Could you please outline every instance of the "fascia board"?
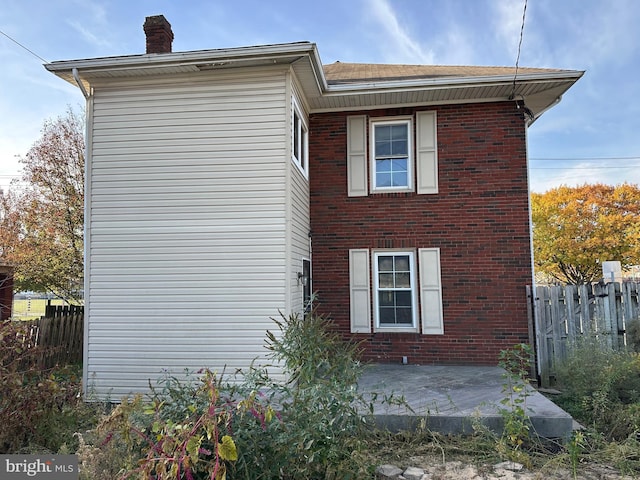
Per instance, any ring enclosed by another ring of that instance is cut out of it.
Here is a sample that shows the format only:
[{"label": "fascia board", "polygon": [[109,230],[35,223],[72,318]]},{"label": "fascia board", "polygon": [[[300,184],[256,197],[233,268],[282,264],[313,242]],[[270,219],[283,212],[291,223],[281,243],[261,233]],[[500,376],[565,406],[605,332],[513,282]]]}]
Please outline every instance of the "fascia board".
[{"label": "fascia board", "polygon": [[228,61],[236,61],[256,59],[274,59],[291,56],[317,54],[315,44],[307,42],[272,45],[253,47],[243,47],[224,49],[205,50],[159,54],[149,54],[113,57],[106,57],[87,59],[51,62],[44,65],[47,70],[54,72],[66,71],[76,68],[81,71],[94,70],[111,70],[178,65],[190,65],[210,62],[214,63]]},{"label": "fascia board", "polygon": [[[514,75],[502,76],[460,77],[452,77],[433,79],[426,79],[404,80],[328,85],[326,94],[378,93],[382,91],[415,89],[456,87],[460,88],[476,86],[495,86],[514,83]],[[517,75],[515,84],[526,82],[551,82],[561,80],[576,81],[583,75],[585,71],[568,71],[564,72],[554,72],[535,74]]]}]

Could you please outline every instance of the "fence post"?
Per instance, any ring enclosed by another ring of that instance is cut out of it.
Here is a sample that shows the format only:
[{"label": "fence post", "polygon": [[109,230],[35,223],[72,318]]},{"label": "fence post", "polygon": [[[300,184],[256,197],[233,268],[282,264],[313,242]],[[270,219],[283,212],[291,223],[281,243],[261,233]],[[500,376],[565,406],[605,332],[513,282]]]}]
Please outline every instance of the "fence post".
[{"label": "fence post", "polygon": [[536,287],[535,291],[536,295],[535,300],[535,317],[539,322],[537,330],[537,340],[539,355],[538,364],[539,362],[540,382],[543,387],[548,387],[550,384],[550,370],[551,354],[548,342],[548,331],[549,327],[548,322],[549,315],[547,315],[548,290],[543,287]]},{"label": "fence post", "polygon": [[540,383],[539,372],[539,357],[537,349],[538,342],[537,341],[537,333],[535,327],[536,323],[534,315],[535,305],[535,296],[531,286],[528,285],[524,288],[526,289],[527,307],[528,325],[529,333],[529,340],[532,344],[533,356],[530,366],[530,377],[537,379]]}]

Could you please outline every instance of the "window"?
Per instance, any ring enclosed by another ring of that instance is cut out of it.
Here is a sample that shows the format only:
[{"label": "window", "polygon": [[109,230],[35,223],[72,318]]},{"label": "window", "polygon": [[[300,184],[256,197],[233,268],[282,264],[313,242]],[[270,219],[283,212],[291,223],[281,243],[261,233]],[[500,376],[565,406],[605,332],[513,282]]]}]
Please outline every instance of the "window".
[{"label": "window", "polygon": [[387,250],[376,250],[372,253],[368,248],[349,250],[350,325],[350,332],[355,333],[372,333],[371,313],[373,309],[375,330],[390,332],[419,332],[425,335],[444,335],[442,291],[439,248],[419,248],[409,251]]},{"label": "window", "polygon": [[308,174],[308,129],[298,106],[294,99],[293,104],[292,140],[292,159],[295,164],[306,177]]},{"label": "window", "polygon": [[311,261],[308,259],[302,259],[302,274],[303,300],[303,312],[306,314],[310,313],[312,309],[312,296],[311,265]]},{"label": "window", "polygon": [[416,299],[414,273],[415,269],[414,262],[414,254],[410,252],[380,252],[374,254],[375,309],[376,308],[377,327],[381,328],[390,327],[415,327]]},{"label": "window", "polygon": [[372,168],[373,190],[408,190],[412,188],[411,175],[412,158],[411,153],[411,120],[401,120],[399,121],[371,121],[371,148],[373,161]]},{"label": "window", "polygon": [[[437,115],[435,111],[418,111],[411,117],[374,118],[370,120],[367,115],[355,115],[347,117],[347,193],[349,197],[367,196],[371,193],[394,192],[414,192],[419,195],[438,193]],[[414,135],[414,120],[415,122],[415,140]]]}]

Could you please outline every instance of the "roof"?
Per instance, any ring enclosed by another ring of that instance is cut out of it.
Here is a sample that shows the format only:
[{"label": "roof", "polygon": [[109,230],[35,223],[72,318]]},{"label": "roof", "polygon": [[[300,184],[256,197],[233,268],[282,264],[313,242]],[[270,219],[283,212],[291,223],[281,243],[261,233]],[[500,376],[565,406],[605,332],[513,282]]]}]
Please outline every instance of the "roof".
[{"label": "roof", "polygon": [[338,62],[322,66],[329,85],[378,81],[417,79],[480,77],[505,76],[513,76],[517,74],[543,74],[569,72],[569,70],[518,67],[517,73],[515,67],[481,66],[418,65],[350,63]]},{"label": "roof", "polygon": [[427,105],[505,101],[515,99],[522,100],[536,118],[559,101],[562,95],[583,75],[584,71],[531,68],[519,68],[516,76],[514,67],[406,65],[347,63],[339,62],[323,66],[315,44],[310,42],[291,43],[156,54],[147,54],[53,62],[45,65],[48,70],[82,89],[86,97],[90,94],[92,84],[111,78],[138,77],[159,75],[208,72],[235,67],[249,68],[278,65],[293,70],[303,90],[310,112],[337,111],[353,111],[394,106]]}]

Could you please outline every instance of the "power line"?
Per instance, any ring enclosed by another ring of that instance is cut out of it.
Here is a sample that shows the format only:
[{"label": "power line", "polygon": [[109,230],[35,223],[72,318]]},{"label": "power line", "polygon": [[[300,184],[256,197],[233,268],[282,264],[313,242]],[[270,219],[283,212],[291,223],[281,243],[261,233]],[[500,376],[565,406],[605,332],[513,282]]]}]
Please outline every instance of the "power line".
[{"label": "power line", "polygon": [[553,167],[540,167],[530,166],[530,169],[537,170],[563,170],[580,169],[584,168],[589,170],[598,169],[608,170],[619,169],[640,168],[640,165],[629,165],[625,166],[590,166],[586,167],[578,166]]},{"label": "power line", "polygon": [[519,67],[519,63],[521,52],[525,22],[527,5],[527,0],[525,0],[524,5],[521,26],[519,39],[515,67],[511,97],[513,98],[515,97],[516,83],[517,76]]},{"label": "power line", "polygon": [[533,161],[597,161],[620,160],[640,160],[640,156],[624,156],[620,157],[530,157],[529,159]]},{"label": "power line", "polygon": [[0,29],[0,33],[11,41],[37,58],[45,63],[51,63],[37,54],[19,42],[1,30]]}]

